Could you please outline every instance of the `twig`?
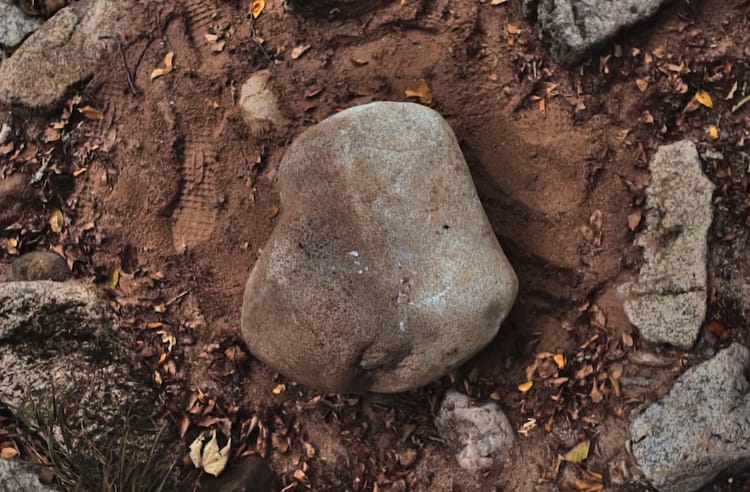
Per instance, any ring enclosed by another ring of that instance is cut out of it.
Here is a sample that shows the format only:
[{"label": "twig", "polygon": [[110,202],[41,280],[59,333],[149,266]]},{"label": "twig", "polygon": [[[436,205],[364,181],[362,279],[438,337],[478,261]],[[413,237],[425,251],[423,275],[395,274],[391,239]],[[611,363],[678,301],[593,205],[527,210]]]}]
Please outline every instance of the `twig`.
[{"label": "twig", "polygon": [[740,109],[743,105],[749,102],[750,102],[750,94],[742,99],[735,105],[733,106],[731,110],[733,113]]},{"label": "twig", "polygon": [[177,301],[189,293],[189,291],[183,291],[176,296],[165,303],[165,306],[169,306]]},{"label": "twig", "polygon": [[117,46],[118,50],[124,70],[126,74],[126,78],[128,87],[131,93],[134,97],[138,95],[138,90],[134,82],[133,77],[128,67],[126,57],[122,45],[122,40],[119,34],[115,33],[107,33],[99,35],[99,39],[111,39],[116,41]]}]

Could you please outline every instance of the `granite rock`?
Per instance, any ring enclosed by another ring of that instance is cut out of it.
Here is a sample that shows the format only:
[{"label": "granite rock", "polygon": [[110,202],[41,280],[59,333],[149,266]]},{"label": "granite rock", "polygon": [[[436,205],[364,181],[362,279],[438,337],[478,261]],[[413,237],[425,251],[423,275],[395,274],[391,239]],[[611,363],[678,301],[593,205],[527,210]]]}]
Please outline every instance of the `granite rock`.
[{"label": "granite rock", "polygon": [[278,172],[282,214],[247,282],[242,310],[242,331],[251,351],[274,369],[301,383],[332,392],[402,392],[430,383],[466,361],[493,339],[515,300],[518,287],[516,275],[506,258],[485,215],[454,134],[445,120],[434,110],[412,103],[371,103],[340,112],[302,133],[287,150]]},{"label": "granite rock", "polygon": [[21,9],[14,5],[11,0],[0,0],[0,49],[11,49],[16,47],[29,35],[39,28],[40,20],[26,16]]}]

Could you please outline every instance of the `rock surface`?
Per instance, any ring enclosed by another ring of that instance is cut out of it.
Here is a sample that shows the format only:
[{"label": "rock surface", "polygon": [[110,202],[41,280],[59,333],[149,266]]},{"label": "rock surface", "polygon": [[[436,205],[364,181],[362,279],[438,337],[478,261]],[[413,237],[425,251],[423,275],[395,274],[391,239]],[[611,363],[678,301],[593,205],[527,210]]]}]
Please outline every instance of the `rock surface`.
[{"label": "rock surface", "polygon": [[260,135],[269,131],[273,127],[281,127],[288,122],[279,109],[278,98],[268,85],[270,70],[261,70],[252,75],[241,87],[239,104],[242,110],[244,118],[254,135]]},{"label": "rock surface", "polygon": [[7,280],[14,281],[29,281],[48,280],[61,282],[70,278],[70,271],[65,260],[60,256],[54,253],[46,251],[39,251],[27,253],[15,259],[11,265],[10,278]]},{"label": "rock surface", "polygon": [[0,492],[52,492],[56,489],[41,484],[38,478],[38,475],[32,467],[16,459],[10,460],[0,459]]},{"label": "rock surface", "polygon": [[446,395],[437,416],[436,425],[441,435],[458,450],[456,457],[460,466],[469,471],[478,472],[491,468],[494,463],[493,456],[512,448],[514,441],[514,431],[509,421],[497,404],[489,403],[479,406],[473,406],[469,397],[451,389]]},{"label": "rock surface", "polygon": [[744,374],[750,358],[747,348],[737,343],[719,352],[714,358],[690,369],[677,379],[669,394],[663,399],[653,404],[633,419],[631,426],[632,452],[645,477],[661,492],[690,492],[699,489],[724,470],[735,471],[750,464],[750,405],[749,386]]},{"label": "rock surface", "polygon": [[247,283],[242,310],[242,332],[253,354],[295,381],[329,391],[345,393],[359,391],[400,392],[428,384],[464,362],[493,339],[514,301],[519,285],[485,215],[454,134],[443,118],[431,109],[412,103],[371,103],[338,113],[300,135],[286,152],[279,169],[279,185],[282,209],[279,221]]},{"label": "rock surface", "polygon": [[11,49],[17,46],[30,34],[37,30],[42,21],[26,16],[21,9],[14,5],[11,0],[0,0],[0,48]]},{"label": "rock surface", "polygon": [[577,62],[594,50],[602,46],[621,31],[653,16],[666,0],[525,0],[524,11],[531,17],[536,17],[543,35],[549,40],[553,57],[560,63],[569,65]]},{"label": "rock surface", "polygon": [[694,144],[688,140],[658,148],[650,163],[651,183],[646,192],[645,229],[637,238],[636,245],[643,247],[643,263],[636,282],[622,285],[618,291],[624,299],[625,312],[644,338],[657,343],[667,343],[686,349],[691,347],[697,336],[706,313],[707,291],[707,235],[712,219],[712,195],[714,186],[701,170],[701,163]]},{"label": "rock surface", "polygon": [[59,11],[26,40],[12,56],[3,62],[0,71],[0,103],[44,110],[51,109],[61,102],[71,86],[91,76],[96,69],[108,45],[106,41],[98,39],[101,33],[119,33],[126,20],[131,0],[80,0]]},{"label": "rock surface", "polygon": [[127,415],[132,424],[143,414],[151,415],[154,396],[143,380],[141,369],[137,362],[131,359],[128,342],[113,327],[113,319],[105,302],[92,288],[71,282],[38,281],[0,283],[0,368],[0,402],[27,411],[34,405],[48,408],[53,395],[72,420],[87,430],[88,437],[100,436]]}]

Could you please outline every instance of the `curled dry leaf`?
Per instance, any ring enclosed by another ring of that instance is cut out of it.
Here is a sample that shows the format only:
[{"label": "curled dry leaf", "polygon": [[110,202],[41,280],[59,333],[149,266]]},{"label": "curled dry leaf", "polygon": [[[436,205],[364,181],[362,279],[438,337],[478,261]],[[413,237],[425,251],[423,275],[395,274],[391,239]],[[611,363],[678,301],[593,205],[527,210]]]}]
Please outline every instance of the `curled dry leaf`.
[{"label": "curled dry leaf", "polygon": [[284,392],[286,388],[285,385],[286,384],[280,384],[276,386],[272,391],[273,394],[278,395]]},{"label": "curled dry leaf", "polygon": [[158,68],[153,70],[150,77],[152,81],[153,80],[164,75],[171,73],[173,69],[173,63],[174,53],[170,51],[166,55],[164,59],[164,68]]},{"label": "curled dry leaf", "polygon": [[264,9],[266,4],[265,0],[253,0],[251,4],[251,14],[254,19],[256,19],[260,16]]},{"label": "curled dry leaf", "polygon": [[525,393],[529,391],[533,386],[533,381],[527,381],[518,385],[518,389],[523,393]]},{"label": "curled dry leaf", "polygon": [[410,89],[405,89],[405,97],[414,97],[418,98],[422,104],[429,105],[432,103],[433,99],[432,92],[429,86],[425,80],[420,80],[418,87],[414,90]]},{"label": "curled dry leaf", "polygon": [[565,367],[566,359],[565,361],[565,356],[562,354],[555,354],[553,358],[555,362],[559,369],[563,369]]},{"label": "curled dry leaf", "polygon": [[78,112],[82,114],[85,118],[93,120],[101,120],[103,117],[103,113],[98,109],[88,105],[78,108]]}]

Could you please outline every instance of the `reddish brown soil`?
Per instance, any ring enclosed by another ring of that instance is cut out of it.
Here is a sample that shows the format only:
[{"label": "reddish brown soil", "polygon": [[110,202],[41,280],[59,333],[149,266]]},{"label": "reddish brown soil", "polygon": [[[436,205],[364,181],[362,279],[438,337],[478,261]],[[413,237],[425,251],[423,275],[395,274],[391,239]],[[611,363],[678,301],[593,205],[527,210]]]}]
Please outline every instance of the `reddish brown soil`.
[{"label": "reddish brown soil", "polygon": [[[176,439],[188,395],[197,388],[218,404],[205,415],[231,418],[237,454],[250,449],[269,456],[282,488],[294,483],[293,470],[305,468],[311,490],[531,491],[572,489],[583,468],[609,476],[608,465],[625,445],[629,413],[664,394],[678,373],[727,342],[708,332],[691,353],[671,353],[675,363],[663,369],[630,364],[625,354],[645,345],[626,320],[614,289],[637,271],[638,257],[626,216],[639,209],[648,180],[647,161],[656,145],[684,138],[696,140],[700,151],[720,152],[721,158],[705,158],[705,171],[717,185],[710,263],[713,293],[708,321],[719,321],[731,339],[749,343],[748,160],[750,105],[731,113],[738,98],[723,100],[736,80],[739,95],[748,79],[749,13],[748,1],[678,3],[575,70],[552,64],[535,31],[523,18],[518,0],[495,6],[471,0],[417,0],[373,2],[370,8],[308,18],[285,13],[278,0],[271,0],[257,21],[247,17],[247,2],[188,0],[178,3],[144,2],[123,45],[140,94],[129,93],[123,68],[114,53],[80,92],[83,102],[104,110],[102,121],[83,120],[74,112],[67,121],[68,140],[44,143],[43,130],[66,113],[38,116],[2,114],[0,121],[14,120],[17,144],[37,145],[40,156],[0,160],[0,172],[35,171],[45,151],[55,159],[51,175],[37,191],[38,204],[26,207],[20,221],[29,227],[2,232],[2,238],[19,238],[18,251],[59,246],[78,276],[104,283],[114,267],[123,271],[113,301],[140,342],[136,346],[151,384],[163,387],[165,406],[174,418]],[[324,396],[285,380],[251,358],[233,363],[229,354],[247,353],[239,337],[239,310],[245,280],[273,228],[279,202],[274,176],[288,143],[305,128],[342,109],[374,100],[405,100],[404,91],[417,86],[424,79],[433,91],[432,106],[451,122],[464,151],[485,209],[521,283],[518,303],[495,341],[459,372],[421,391],[402,395]],[[445,388],[456,387],[481,400],[497,399],[517,429],[534,416],[539,423],[502,464],[478,478],[462,471],[434,429],[433,418]],[[574,358],[597,333],[592,348],[604,400],[595,404],[590,379],[569,388],[560,402],[552,403],[541,381],[526,395],[517,389],[536,353],[565,353],[571,375],[585,363]],[[271,68],[271,83],[290,126],[261,134],[245,125],[236,104],[242,82],[262,68]],[[584,467],[565,463],[555,471],[556,457],[586,437],[595,444]],[[178,339],[166,365],[157,363],[163,344],[146,323],[160,322]],[[648,387],[624,386],[618,397],[605,373],[623,365],[623,378],[650,378]],[[169,51],[174,52],[176,71],[151,82],[149,75]],[[67,220],[60,237],[46,228],[47,213],[59,205]],[[713,95],[714,107],[683,111],[699,88]],[[205,35],[226,29],[226,48],[215,54]],[[185,446],[198,434],[202,418],[192,415]],[[246,435],[241,426],[256,415],[264,427]],[[419,450],[416,463],[398,463],[406,448]],[[705,130],[710,123],[720,127],[720,139],[712,141]],[[307,44],[311,48],[295,61],[292,47]],[[303,458],[306,441],[317,449],[315,456]],[[744,482],[734,476],[734,485],[716,488],[739,491]],[[185,485],[197,475],[185,466]],[[15,256],[4,242],[3,261]],[[649,85],[642,93],[635,81],[642,78]],[[272,391],[283,381],[286,389],[278,395]]]}]

